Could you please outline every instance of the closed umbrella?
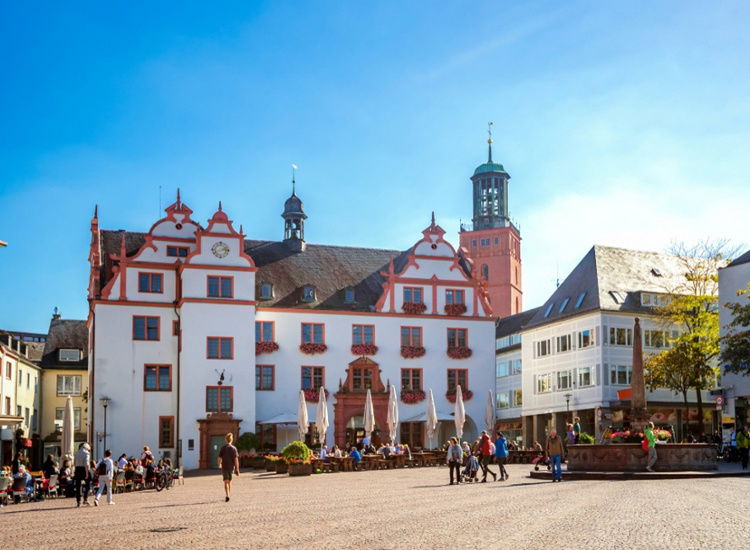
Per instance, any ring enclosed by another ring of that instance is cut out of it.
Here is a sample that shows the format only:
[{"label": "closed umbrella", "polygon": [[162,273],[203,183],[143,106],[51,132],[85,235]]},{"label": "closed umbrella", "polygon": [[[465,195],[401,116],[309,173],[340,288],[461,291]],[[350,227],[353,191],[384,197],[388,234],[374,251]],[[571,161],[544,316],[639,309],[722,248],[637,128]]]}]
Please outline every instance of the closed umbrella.
[{"label": "closed umbrella", "polygon": [[371,393],[370,389],[367,390],[364,413],[364,424],[365,436],[370,439],[375,427],[375,422],[374,411]]},{"label": "closed umbrella", "polygon": [[388,407],[387,422],[391,442],[395,443],[399,419],[398,408],[398,400],[395,387],[396,386],[392,385],[390,387]]},{"label": "closed umbrella", "polygon": [[326,434],[329,424],[327,405],[324,386],[319,389],[319,398],[316,410],[316,419],[315,423],[319,434],[321,447],[326,444]]},{"label": "closed umbrella", "polygon": [[428,440],[428,444],[431,448],[434,447],[433,442],[433,438],[436,432],[438,424],[438,419],[432,389],[429,389],[427,402],[426,419],[426,423],[425,427]]},{"label": "closed umbrella", "polygon": [[72,397],[68,396],[66,400],[65,407],[63,413],[63,421],[61,439],[61,457],[64,458],[73,456],[74,438],[74,411]]},{"label": "closed umbrella", "polygon": [[463,435],[463,428],[465,421],[465,412],[462,394],[461,386],[457,384],[456,391],[456,398],[454,410],[454,421],[456,429],[456,435],[459,441],[459,443]]},{"label": "closed umbrella", "polygon": [[305,437],[309,429],[307,409],[304,391],[300,389],[299,397],[299,401],[297,415],[297,424],[299,435],[300,441],[304,441]]},{"label": "closed umbrella", "polygon": [[493,434],[495,426],[495,406],[493,396],[493,391],[489,389],[488,393],[488,397],[485,409],[484,416],[485,423],[486,429],[488,434]]}]

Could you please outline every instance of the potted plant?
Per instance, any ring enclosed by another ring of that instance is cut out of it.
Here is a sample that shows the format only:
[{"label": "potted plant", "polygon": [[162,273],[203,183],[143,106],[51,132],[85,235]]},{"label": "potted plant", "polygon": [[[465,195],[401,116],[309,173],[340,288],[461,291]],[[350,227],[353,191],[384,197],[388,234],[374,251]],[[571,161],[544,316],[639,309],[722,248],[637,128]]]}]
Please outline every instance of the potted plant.
[{"label": "potted plant", "polygon": [[427,307],[425,303],[404,302],[402,306],[402,310],[407,314],[420,314],[426,311]]},{"label": "potted plant", "polygon": [[421,346],[401,346],[401,356],[406,359],[417,358],[424,356],[426,352],[425,348]]},{"label": "potted plant", "polygon": [[455,359],[463,359],[471,357],[472,353],[471,349],[467,347],[449,347],[447,350],[447,354],[450,358]]},{"label": "potted plant", "polygon": [[279,349],[278,343],[271,341],[264,341],[260,342],[256,342],[256,355],[267,353],[271,353]]},{"label": "potted plant", "polygon": [[312,452],[308,446],[302,441],[295,441],[288,444],[282,451],[282,456],[288,468],[288,472],[290,476],[307,476],[312,474],[312,467],[311,460]]},{"label": "potted plant", "polygon": [[444,308],[445,313],[450,316],[460,316],[466,313],[467,309],[465,304],[459,303],[457,304],[446,304]]},{"label": "potted plant", "polygon": [[276,464],[281,460],[280,457],[272,455],[267,455],[264,457],[265,463],[265,467],[266,471],[271,472],[276,472]]},{"label": "potted plant", "polygon": [[[449,402],[454,403],[456,402],[456,391],[457,390],[453,389],[446,392],[446,397]],[[464,401],[470,400],[473,396],[473,392],[467,389],[462,389],[462,397]]]},{"label": "potted plant", "polygon": [[376,355],[378,348],[375,344],[359,343],[361,344],[353,344],[351,348],[352,354],[357,355]]},{"label": "potted plant", "polygon": [[[306,402],[317,402],[319,399],[319,389],[304,389],[303,391]],[[329,393],[326,388],[325,393],[326,398],[329,398]]]},{"label": "potted plant", "polygon": [[311,354],[309,355],[323,353],[327,350],[327,345],[320,343],[304,343],[300,345],[300,351],[305,354]]},{"label": "potted plant", "polygon": [[427,397],[424,391],[418,390],[404,389],[401,393],[401,401],[406,404],[414,404],[418,403],[422,401]]}]

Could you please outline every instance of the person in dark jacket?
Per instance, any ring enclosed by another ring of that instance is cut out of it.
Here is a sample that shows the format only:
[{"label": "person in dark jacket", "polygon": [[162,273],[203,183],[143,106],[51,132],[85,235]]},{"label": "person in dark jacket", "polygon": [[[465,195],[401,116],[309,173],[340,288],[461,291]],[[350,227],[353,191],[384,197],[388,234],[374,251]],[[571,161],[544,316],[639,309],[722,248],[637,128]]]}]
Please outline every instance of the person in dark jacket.
[{"label": "person in dark jacket", "polygon": [[496,441],[495,442],[495,458],[500,470],[500,481],[504,481],[510,477],[505,467],[505,464],[509,453],[508,450],[507,442],[502,432],[498,432]]},{"label": "person in dark jacket", "polygon": [[489,467],[493,455],[492,448],[492,444],[489,436],[486,431],[482,431],[479,444],[481,460],[480,463],[483,473],[482,483],[487,481],[487,474],[490,473],[493,477],[493,481],[497,481],[497,475]]},{"label": "person in dark jacket", "polygon": [[56,475],[59,472],[57,463],[54,459],[54,456],[51,454],[49,454],[46,460],[43,464],[43,473],[45,478],[49,479],[52,475]]}]

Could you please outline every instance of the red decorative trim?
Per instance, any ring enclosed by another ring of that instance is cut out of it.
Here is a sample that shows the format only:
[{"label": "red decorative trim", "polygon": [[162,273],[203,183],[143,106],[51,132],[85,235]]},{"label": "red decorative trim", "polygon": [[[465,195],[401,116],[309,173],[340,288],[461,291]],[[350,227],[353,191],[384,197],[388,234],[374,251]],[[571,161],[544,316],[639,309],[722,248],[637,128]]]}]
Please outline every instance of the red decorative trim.
[{"label": "red decorative trim", "polygon": [[[446,398],[449,402],[454,403],[456,402],[456,390],[449,390],[446,394]],[[473,396],[473,392],[469,390],[462,390],[462,397],[464,401],[470,400]]]},{"label": "red decorative trim", "polygon": [[405,302],[402,306],[402,310],[407,314],[420,314],[427,310],[427,306],[423,303],[419,303]]},{"label": "red decorative trim", "polygon": [[421,346],[401,346],[401,356],[408,359],[414,358],[418,358],[424,356],[426,352],[425,348]]},{"label": "red decorative trim", "polygon": [[278,343],[271,341],[260,341],[256,343],[256,355],[267,353],[271,353],[279,349]]},{"label": "red decorative trim", "polygon": [[424,391],[418,390],[402,390],[401,395],[401,401],[406,404],[415,404],[423,401],[426,399],[426,395]]},{"label": "red decorative trim", "polygon": [[309,354],[317,354],[324,353],[327,349],[327,344],[311,343],[303,343],[298,347],[302,353]]},{"label": "red decorative trim", "polygon": [[467,310],[466,305],[462,303],[456,304],[446,304],[444,308],[447,315],[452,316],[460,316],[464,314]]},{"label": "red decorative trim", "polygon": [[378,352],[378,347],[374,344],[353,344],[351,347],[352,354],[357,355],[374,355]]},{"label": "red decorative trim", "polygon": [[[303,391],[305,398],[306,402],[318,402],[319,398],[319,389],[305,389]],[[329,392],[326,388],[325,394],[327,400],[329,396]]]},{"label": "red decorative trim", "polygon": [[465,359],[471,357],[472,353],[471,349],[467,347],[449,347],[447,350],[447,354],[450,358],[455,359]]}]

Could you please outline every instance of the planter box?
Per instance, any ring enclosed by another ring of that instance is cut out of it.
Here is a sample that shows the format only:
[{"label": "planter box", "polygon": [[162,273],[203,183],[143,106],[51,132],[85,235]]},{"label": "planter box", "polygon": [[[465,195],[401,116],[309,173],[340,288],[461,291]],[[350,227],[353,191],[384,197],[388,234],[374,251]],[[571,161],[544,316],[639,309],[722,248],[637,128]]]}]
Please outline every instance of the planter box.
[{"label": "planter box", "polygon": [[[568,445],[567,467],[568,471],[644,471],[647,464],[647,452],[642,450],[640,444],[605,444],[587,445]],[[656,446],[657,460],[654,467],[655,471],[704,471],[717,470],[717,455],[716,446],[711,444],[660,444]]]},{"label": "planter box", "polygon": [[261,456],[262,457],[253,457],[249,458],[249,466],[251,469],[260,470],[265,469],[265,458]]},{"label": "planter box", "polygon": [[277,462],[275,461],[266,460],[264,459],[266,471],[271,472],[275,472],[276,470],[276,466]]},{"label": "planter box", "polygon": [[311,463],[306,464],[288,464],[288,472],[290,476],[311,476],[313,468]]},{"label": "planter box", "polygon": [[283,461],[277,461],[275,465],[275,472],[278,474],[284,474],[288,472],[288,465]]}]

